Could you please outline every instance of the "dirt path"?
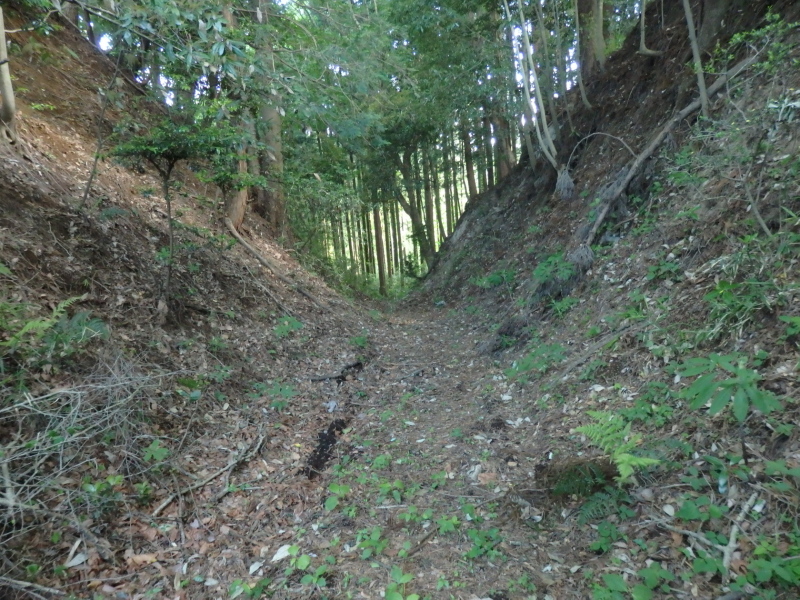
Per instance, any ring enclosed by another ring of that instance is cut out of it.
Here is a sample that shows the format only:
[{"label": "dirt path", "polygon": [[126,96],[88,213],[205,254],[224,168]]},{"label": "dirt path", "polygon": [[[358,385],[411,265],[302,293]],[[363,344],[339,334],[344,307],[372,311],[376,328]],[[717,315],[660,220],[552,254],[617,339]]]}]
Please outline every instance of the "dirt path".
[{"label": "dirt path", "polygon": [[[408,311],[391,315],[371,329],[370,358],[361,372],[345,381],[327,380],[317,384],[352,416],[337,445],[333,465],[308,483],[312,504],[299,515],[294,542],[312,560],[306,574],[329,561],[326,585],[336,591],[316,590],[320,597],[376,598],[395,589],[433,598],[525,598],[535,589],[562,588],[576,564],[568,527],[537,531],[544,507],[538,506],[530,484],[537,459],[537,424],[533,399],[503,376],[503,369],[476,351],[480,329],[475,319],[438,308],[426,312]],[[290,579],[288,595],[306,597],[311,587]],[[320,506],[327,500],[339,495],[333,511]],[[581,597],[562,590],[554,598]],[[414,576],[403,585],[391,586],[409,576]]]}]

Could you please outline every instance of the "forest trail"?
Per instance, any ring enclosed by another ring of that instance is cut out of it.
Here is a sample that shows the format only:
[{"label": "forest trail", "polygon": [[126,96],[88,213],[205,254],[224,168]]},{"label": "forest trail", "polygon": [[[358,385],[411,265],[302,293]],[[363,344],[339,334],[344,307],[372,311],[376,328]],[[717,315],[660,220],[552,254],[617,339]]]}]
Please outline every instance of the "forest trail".
[{"label": "forest trail", "polygon": [[[406,307],[383,316],[373,311],[363,370],[349,366],[338,380],[331,377],[315,382],[323,404],[335,407],[327,432],[343,428],[334,424],[344,414],[347,422],[332,449],[330,462],[304,486],[307,495],[301,510],[294,510],[294,537],[283,544],[296,544],[298,555],[312,557],[302,576],[323,567],[327,590],[318,590],[318,596],[376,598],[398,588],[398,577],[408,579],[404,593],[437,598],[526,598],[537,589],[544,598],[581,598],[587,582],[580,572],[590,566],[595,555],[585,551],[591,529],[577,525],[574,512],[554,503],[535,486],[534,469],[546,464],[560,446],[547,427],[552,423],[564,438],[570,432],[559,427],[563,404],[552,411],[528,389],[508,380],[499,364],[477,351],[483,328],[472,315],[435,305],[431,307]],[[295,575],[286,597],[302,596],[312,590]],[[314,461],[324,455],[319,446],[307,456]],[[331,438],[322,434],[319,445],[330,448]],[[260,553],[272,558],[276,542]],[[292,560],[291,555],[276,563],[282,569]]]}]

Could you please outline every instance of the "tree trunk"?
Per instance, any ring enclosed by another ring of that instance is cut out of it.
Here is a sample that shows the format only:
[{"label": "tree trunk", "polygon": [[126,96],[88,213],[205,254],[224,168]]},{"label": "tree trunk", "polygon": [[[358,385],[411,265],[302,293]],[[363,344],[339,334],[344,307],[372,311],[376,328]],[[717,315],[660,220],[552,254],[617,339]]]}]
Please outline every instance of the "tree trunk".
[{"label": "tree trunk", "polygon": [[461,124],[461,135],[463,147],[464,161],[466,167],[468,191],[470,199],[478,195],[476,184],[472,150],[472,144],[469,132],[465,124]]},{"label": "tree trunk", "polygon": [[580,63],[583,80],[591,80],[598,71],[603,72],[605,63],[605,43],[603,17],[603,0],[578,0],[578,8],[580,28],[580,37],[584,42],[581,47]]},{"label": "tree trunk", "polygon": [[446,236],[443,224],[441,205],[441,194],[438,177],[438,164],[434,157],[430,157],[430,166],[431,178],[436,216],[438,226],[439,244],[434,247],[440,247]]},{"label": "tree trunk", "polygon": [[430,166],[430,160],[429,149],[426,148],[422,154],[423,169],[425,212],[426,228],[428,239],[432,248],[437,248],[435,228],[434,211],[431,180],[432,176]]},{"label": "tree trunk", "polygon": [[701,107],[701,112],[704,118],[709,118],[709,101],[705,81],[700,53],[691,6],[689,0],[683,0],[683,5],[687,23],[689,38],[693,56],[700,97]]},{"label": "tree trunk", "polygon": [[375,237],[377,268],[379,280],[379,294],[384,297],[387,296],[387,285],[385,253],[380,215],[380,208],[376,205],[373,209],[373,218]]},{"label": "tree trunk", "polygon": [[495,130],[496,148],[496,160],[498,172],[498,181],[506,177],[510,172],[513,166],[515,159],[509,121],[504,115],[496,114],[492,121]]},{"label": "tree trunk", "polygon": [[282,130],[282,119],[277,104],[278,98],[272,95],[266,105],[261,108],[262,134],[262,141],[265,147],[262,153],[262,159],[269,182],[264,193],[265,213],[277,238],[285,237],[288,241],[291,237],[286,219],[285,199],[282,180],[283,176]]},{"label": "tree trunk", "polygon": [[722,28],[724,18],[731,5],[732,0],[704,0],[703,5],[703,16],[697,37],[698,46],[701,51],[707,50],[712,44],[715,38]]},{"label": "tree trunk", "polygon": [[404,181],[407,192],[409,196],[409,202],[405,199],[400,191],[396,189],[396,198],[411,220],[412,224],[413,239],[418,243],[424,260],[427,266],[430,267],[434,258],[434,253],[426,232],[426,228],[414,197],[414,192],[413,169],[411,158],[411,150],[406,150],[398,166]]},{"label": "tree trunk", "polygon": [[[246,209],[248,194],[247,188],[243,188],[238,190],[234,190],[229,193],[226,202],[226,215],[230,220],[236,230],[239,229],[243,221]],[[244,148],[239,151],[238,174],[246,174],[248,171],[247,167],[246,152]]]},{"label": "tree trunk", "polygon": [[0,105],[0,136],[5,143],[14,144],[17,140],[15,121],[16,110],[14,93],[8,59],[3,16],[2,7],[0,7],[0,93],[2,96],[2,102]]},{"label": "tree trunk", "polygon": [[448,234],[453,231],[452,193],[451,184],[450,180],[451,176],[449,134],[445,133],[442,140],[443,152],[443,166],[444,188],[446,221]]},{"label": "tree trunk", "polygon": [[354,243],[355,233],[350,216],[350,211],[345,213],[345,222],[347,235],[349,254],[349,269],[357,269],[358,262]]},{"label": "tree trunk", "polygon": [[390,206],[390,210],[392,219],[392,233],[394,241],[393,248],[394,253],[395,271],[398,273],[402,274],[403,265],[402,264],[403,252],[402,235],[400,223],[399,209],[399,205],[393,202]]},{"label": "tree trunk", "polygon": [[[494,159],[492,143],[492,130],[490,121],[488,117],[484,116],[482,120],[483,128],[483,144],[486,166],[486,170],[487,188],[491,187],[496,183],[494,167]],[[488,111],[485,106],[484,108],[484,113],[485,115]]]},{"label": "tree trunk", "polygon": [[390,209],[389,202],[383,202],[382,209],[383,226],[385,245],[385,256],[387,277],[390,281],[394,273],[393,251],[394,241],[392,230],[392,223],[390,215]]}]

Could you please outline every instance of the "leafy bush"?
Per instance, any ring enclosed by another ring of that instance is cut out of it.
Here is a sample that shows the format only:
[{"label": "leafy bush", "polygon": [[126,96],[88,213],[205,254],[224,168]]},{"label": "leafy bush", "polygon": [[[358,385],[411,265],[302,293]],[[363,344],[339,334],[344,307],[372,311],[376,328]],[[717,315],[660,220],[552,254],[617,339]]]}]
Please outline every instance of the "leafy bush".
[{"label": "leafy bush", "polygon": [[732,411],[737,421],[743,422],[752,407],[766,414],[781,408],[781,403],[773,393],[759,388],[758,384],[762,378],[756,371],[747,367],[748,358],[741,354],[736,353],[727,355],[712,354],[707,357],[690,358],[676,368],[676,373],[682,377],[698,377],[695,381],[680,394],[688,401],[691,409],[699,409],[710,401],[709,414],[715,415],[722,411],[728,404],[732,404]]}]

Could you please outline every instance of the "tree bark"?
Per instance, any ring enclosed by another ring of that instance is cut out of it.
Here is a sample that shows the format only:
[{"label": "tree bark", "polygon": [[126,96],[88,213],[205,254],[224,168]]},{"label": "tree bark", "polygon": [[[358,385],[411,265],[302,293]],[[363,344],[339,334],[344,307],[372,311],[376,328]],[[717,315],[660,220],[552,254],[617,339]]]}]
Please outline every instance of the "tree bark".
[{"label": "tree bark", "polygon": [[381,296],[387,296],[387,285],[386,266],[385,253],[380,215],[380,208],[376,205],[373,209],[373,222],[374,222],[377,268],[379,280],[379,292]]},{"label": "tree bark", "polygon": [[704,118],[709,118],[709,103],[702,63],[691,6],[689,0],[682,0],[686,18],[690,42],[694,60],[694,64],[697,78],[701,105],[701,112]]},{"label": "tree bark", "polygon": [[[484,116],[482,120],[483,126],[483,147],[485,160],[487,189],[495,184],[495,177],[493,161],[493,150],[491,141],[492,137],[492,133],[490,121],[488,117]],[[484,108],[484,113],[487,113],[486,108]]]},{"label": "tree bark", "polygon": [[425,215],[427,236],[431,246],[435,249],[437,245],[436,240],[433,199],[432,192],[432,186],[431,181],[432,177],[430,163],[429,149],[427,147],[422,154],[424,189],[424,201]]},{"label": "tree bark", "polygon": [[426,232],[426,228],[416,202],[413,195],[414,186],[413,177],[413,169],[411,161],[411,150],[406,150],[398,166],[404,181],[407,192],[410,198],[406,200],[400,191],[396,190],[396,198],[411,220],[412,226],[413,238],[419,245],[423,259],[428,267],[432,264],[434,257],[434,253]]},{"label": "tree bark", "polygon": [[707,50],[712,44],[715,38],[722,28],[723,20],[727,12],[731,5],[732,0],[705,0],[703,3],[703,16],[697,37],[698,45],[701,51]]},{"label": "tree bark", "polygon": [[0,7],[0,93],[2,96],[2,102],[0,105],[0,135],[3,141],[10,144],[14,144],[17,140],[16,125],[15,121],[16,111],[15,99],[8,59],[3,16],[2,7]]},{"label": "tree bark", "polygon": [[469,198],[473,198],[478,194],[475,177],[475,173],[472,150],[472,144],[466,124],[461,124],[461,134],[464,157],[464,162],[466,167]]}]

